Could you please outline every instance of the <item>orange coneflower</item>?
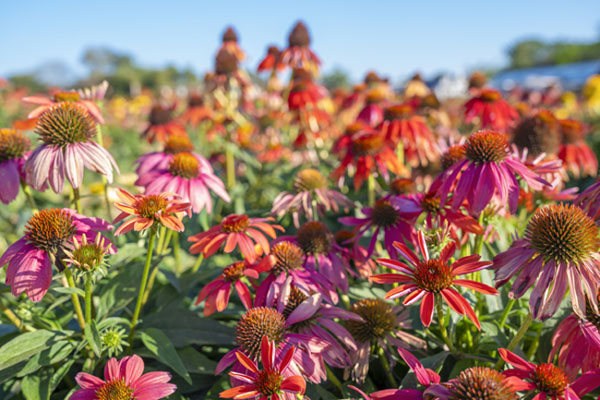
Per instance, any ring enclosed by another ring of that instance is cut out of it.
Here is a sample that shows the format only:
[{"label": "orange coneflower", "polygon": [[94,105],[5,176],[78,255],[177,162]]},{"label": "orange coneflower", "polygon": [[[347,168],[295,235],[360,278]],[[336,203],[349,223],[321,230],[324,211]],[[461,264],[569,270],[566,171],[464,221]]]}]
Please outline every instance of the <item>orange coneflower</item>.
[{"label": "orange coneflower", "polygon": [[162,144],[166,143],[168,137],[173,136],[187,136],[187,132],[181,123],[175,120],[172,115],[176,105],[174,102],[171,106],[164,106],[160,104],[155,104],[151,109],[148,120],[149,124],[143,132],[142,134],[151,144],[156,139]]},{"label": "orange coneflower", "polygon": [[202,121],[211,118],[212,112],[210,108],[206,107],[204,103],[204,99],[202,95],[198,93],[191,93],[188,99],[188,106],[185,112],[181,116],[180,118],[183,123],[191,124],[195,128]]},{"label": "orange coneflower", "polygon": [[519,118],[518,112],[505,101],[499,91],[486,88],[481,90],[479,94],[475,96],[465,103],[465,122],[470,123],[477,117],[480,119],[481,128],[489,128],[505,132],[517,122]]},{"label": "orange coneflower", "polygon": [[598,171],[598,161],[594,153],[585,141],[585,137],[588,131],[588,127],[581,122],[569,119],[563,119],[559,121],[562,137],[562,143],[560,146],[558,157],[562,160],[566,170],[572,173],[575,177],[586,176],[596,176]]}]

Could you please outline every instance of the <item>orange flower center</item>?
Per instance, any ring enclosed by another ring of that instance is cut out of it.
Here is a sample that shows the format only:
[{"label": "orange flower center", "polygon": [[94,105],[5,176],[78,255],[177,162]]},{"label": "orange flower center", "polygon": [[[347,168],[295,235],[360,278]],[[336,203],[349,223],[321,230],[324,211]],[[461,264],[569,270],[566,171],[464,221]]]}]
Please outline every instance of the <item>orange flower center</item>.
[{"label": "orange flower center", "polygon": [[565,390],[569,383],[568,379],[564,372],[554,365],[548,363],[544,363],[536,366],[532,378],[538,389],[539,390],[547,395],[554,397],[554,396],[559,397],[563,396]]},{"label": "orange flower center", "polygon": [[599,249],[600,243],[598,236],[598,229],[593,220],[584,213],[580,208],[573,205],[557,204],[559,205],[551,205],[538,209],[531,218],[525,232],[525,238],[529,240],[534,248],[547,260],[552,259],[559,262],[579,263],[587,259]]},{"label": "orange flower center", "polygon": [[401,120],[406,119],[413,115],[413,107],[407,104],[398,104],[400,105],[395,105],[388,107],[385,111],[385,120]]},{"label": "orange flower center", "polygon": [[223,270],[223,275],[226,281],[230,282],[234,282],[239,280],[243,276],[243,272],[245,269],[245,263],[240,261],[241,262],[236,262],[230,265]]},{"label": "orange flower center", "polygon": [[456,162],[460,161],[464,159],[466,155],[466,149],[464,145],[454,145],[449,148],[441,157],[441,164],[443,169],[446,170],[456,163]]},{"label": "orange flower center", "polygon": [[299,247],[293,243],[284,241],[275,244],[271,249],[271,254],[276,258],[275,264],[271,270],[277,275],[283,272],[287,272],[291,270],[296,270],[302,268],[305,256],[304,251]]},{"label": "orange flower center", "polygon": [[270,396],[276,394],[280,392],[280,387],[283,382],[284,378],[278,372],[271,370],[262,370],[258,372],[254,385],[255,385],[257,391],[261,393],[264,396]]},{"label": "orange flower center", "polygon": [[308,222],[301,226],[296,235],[297,241],[303,251],[307,254],[327,254],[330,250],[333,239],[333,235],[327,226],[321,222],[317,221],[311,221],[313,222]]},{"label": "orange flower center", "polygon": [[360,156],[373,155],[379,152],[382,148],[384,144],[383,137],[378,133],[364,133],[355,135],[352,139],[352,150],[356,156]]},{"label": "orange flower center", "polygon": [[483,89],[480,96],[483,101],[490,102],[494,102],[500,100],[502,96],[500,92],[496,90],[490,89]]},{"label": "orange flower center", "polygon": [[162,197],[158,195],[147,195],[140,198],[140,199],[136,207],[140,216],[144,218],[151,219],[156,219],[156,215],[160,213],[164,213],[166,209],[167,205],[167,201]]},{"label": "orange flower center", "polygon": [[562,132],[563,142],[567,144],[576,142],[584,139],[586,133],[584,125],[578,121],[568,119],[559,120],[560,127]]},{"label": "orange flower center", "polygon": [[56,209],[47,209],[41,210],[32,216],[29,220],[25,228],[25,234],[27,242],[38,248],[50,252],[54,252],[64,245],[73,235],[75,231],[75,226],[73,217],[65,210]]},{"label": "orange flower center", "polygon": [[294,178],[293,186],[296,192],[311,191],[317,189],[325,189],[327,186],[327,180],[318,170],[312,169],[305,169],[297,173],[295,180]]},{"label": "orange flower center", "polygon": [[352,243],[346,243],[355,237],[355,233],[349,230],[340,230],[335,233],[334,237],[337,244],[343,247],[352,247]]},{"label": "orange flower center", "polygon": [[96,391],[96,398],[99,400],[133,400],[134,389],[127,385],[124,379],[115,379],[115,380],[105,383],[101,388]]},{"label": "orange flower center", "polygon": [[259,356],[262,338],[263,336],[267,336],[269,340],[278,343],[282,342],[285,332],[285,317],[275,309],[264,307],[257,307],[249,310],[245,313],[239,321],[236,328],[236,339],[238,344],[248,357],[256,360]]},{"label": "orange flower center", "polygon": [[362,299],[354,304],[350,310],[362,317],[364,321],[346,320],[346,326],[355,339],[362,342],[370,342],[370,341],[383,338],[391,332],[397,326],[396,319],[392,306],[388,303],[380,299]]},{"label": "orange flower center", "polygon": [[431,260],[419,262],[414,271],[414,282],[419,288],[428,292],[437,293],[451,286],[453,281],[452,268],[446,263],[444,263],[437,259],[429,259]]},{"label": "orange flower center", "polygon": [[399,178],[393,180],[390,185],[390,192],[394,195],[408,194],[414,191],[414,183],[411,179],[403,178]]},{"label": "orange flower center", "polygon": [[76,92],[72,91],[70,92],[57,92],[54,96],[54,100],[57,102],[76,102],[80,100],[80,95]]},{"label": "orange flower center", "polygon": [[199,162],[197,158],[192,153],[186,152],[182,152],[174,155],[172,159],[169,164],[168,168],[170,173],[174,176],[178,176],[187,179],[193,179],[198,177],[199,173]]},{"label": "orange flower center", "polygon": [[22,132],[11,129],[0,129],[0,162],[21,157],[30,149],[30,140]]},{"label": "orange flower center", "polygon": [[490,368],[482,367],[474,367],[463,370],[454,381],[450,388],[451,394],[451,400],[515,400],[519,397],[512,390],[509,385],[505,383],[506,378],[499,372]]},{"label": "orange flower center", "polygon": [[168,137],[164,148],[164,152],[168,154],[175,154],[183,152],[191,152],[193,149],[193,145],[187,137],[183,136],[172,135]]},{"label": "orange flower center", "polygon": [[35,131],[44,143],[56,146],[64,146],[75,143],[84,142],[95,136],[97,132],[95,122],[85,108],[75,103],[63,102],[51,107],[42,114],[37,122]]},{"label": "orange flower center", "polygon": [[221,223],[222,231],[225,233],[241,233],[245,231],[249,227],[250,223],[248,216],[244,215],[233,214],[224,218]]},{"label": "orange flower center", "polygon": [[465,154],[468,159],[476,163],[499,162],[504,160],[508,153],[508,142],[506,136],[501,133],[493,131],[479,131],[470,136],[467,141]]},{"label": "orange flower center", "polygon": [[371,220],[375,225],[386,228],[392,226],[394,226],[399,219],[399,214],[397,210],[392,206],[391,202],[387,200],[382,199],[377,201],[371,211]]},{"label": "orange flower center", "polygon": [[440,199],[434,194],[426,194],[423,198],[421,202],[421,207],[428,213],[432,214],[436,214],[441,210],[440,203]]}]

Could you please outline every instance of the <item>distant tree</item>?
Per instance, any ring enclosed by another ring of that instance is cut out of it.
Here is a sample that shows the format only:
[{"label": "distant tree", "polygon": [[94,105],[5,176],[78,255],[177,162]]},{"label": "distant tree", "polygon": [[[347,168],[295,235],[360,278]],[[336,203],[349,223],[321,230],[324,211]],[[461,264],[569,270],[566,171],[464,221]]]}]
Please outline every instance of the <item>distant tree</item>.
[{"label": "distant tree", "polygon": [[346,71],[340,68],[335,68],[332,72],[327,73],[322,76],[322,83],[327,89],[332,90],[336,88],[349,88],[351,85],[350,79]]},{"label": "distant tree", "polygon": [[510,59],[510,68],[527,68],[537,66],[563,64],[600,59],[600,42],[583,43],[571,42],[556,42],[548,43],[538,40],[524,40],[513,45],[508,51]]}]

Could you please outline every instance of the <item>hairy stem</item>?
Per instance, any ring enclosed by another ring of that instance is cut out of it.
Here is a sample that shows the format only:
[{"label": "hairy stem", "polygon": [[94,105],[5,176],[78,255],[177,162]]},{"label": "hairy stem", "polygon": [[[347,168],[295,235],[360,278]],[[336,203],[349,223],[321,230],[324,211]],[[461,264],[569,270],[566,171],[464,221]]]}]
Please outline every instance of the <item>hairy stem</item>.
[{"label": "hairy stem", "polygon": [[[82,332],[85,330],[85,321],[81,306],[78,295],[72,292],[71,297],[76,316]],[[76,288],[73,276],[71,272],[68,268],[65,268],[64,272],[69,288]]]}]

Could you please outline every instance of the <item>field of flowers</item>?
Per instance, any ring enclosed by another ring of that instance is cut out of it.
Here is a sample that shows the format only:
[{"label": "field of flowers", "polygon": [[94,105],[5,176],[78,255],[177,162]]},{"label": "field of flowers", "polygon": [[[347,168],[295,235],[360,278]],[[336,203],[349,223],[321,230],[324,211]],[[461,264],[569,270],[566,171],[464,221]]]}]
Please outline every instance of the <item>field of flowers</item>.
[{"label": "field of flowers", "polygon": [[126,97],[111,94],[110,82],[76,90],[57,88],[40,94],[0,81],[0,349],[0,398],[32,400],[283,399],[490,399],[600,399],[600,182],[595,182],[600,121],[600,76],[591,77],[581,93],[546,93],[536,102],[514,91],[504,94],[486,85],[486,76],[477,72],[470,77],[468,98],[438,100],[417,74],[400,92],[373,71],[350,90],[328,90],[319,83],[319,58],[311,49],[308,29],[300,22],[290,32],[286,49],[270,48],[258,67],[259,82],[239,66],[245,57],[233,28],[226,31],[205,84],[182,97],[171,91]]}]

